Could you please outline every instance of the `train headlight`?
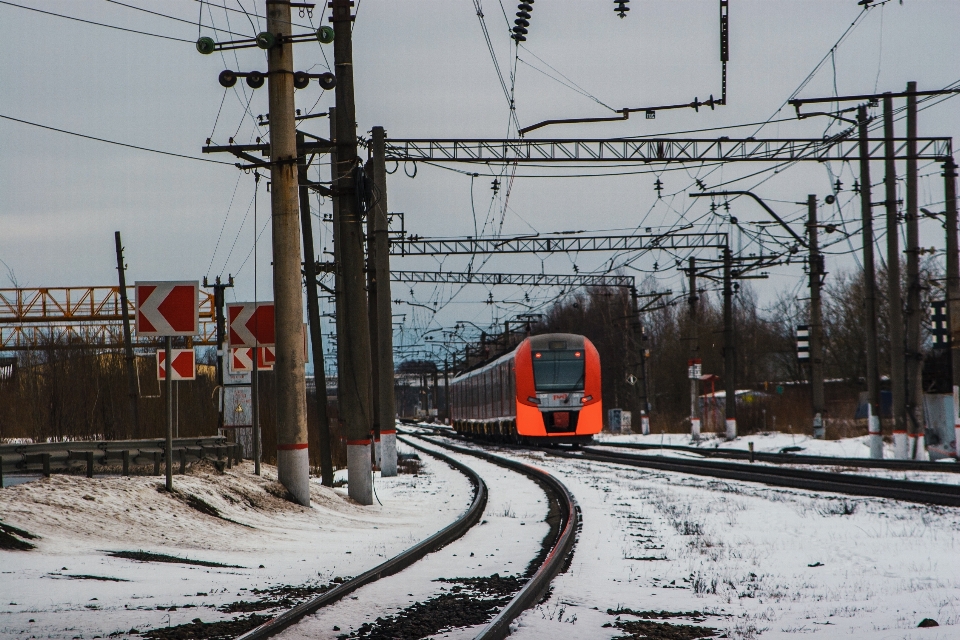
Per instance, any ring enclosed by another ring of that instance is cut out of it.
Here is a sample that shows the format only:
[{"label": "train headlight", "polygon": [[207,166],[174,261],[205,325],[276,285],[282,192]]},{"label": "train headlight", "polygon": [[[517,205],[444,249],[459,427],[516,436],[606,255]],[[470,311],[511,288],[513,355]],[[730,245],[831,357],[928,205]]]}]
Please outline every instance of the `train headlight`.
[{"label": "train headlight", "polygon": [[580,399],[581,404],[585,404],[593,400],[592,395],[588,395],[583,397]]}]

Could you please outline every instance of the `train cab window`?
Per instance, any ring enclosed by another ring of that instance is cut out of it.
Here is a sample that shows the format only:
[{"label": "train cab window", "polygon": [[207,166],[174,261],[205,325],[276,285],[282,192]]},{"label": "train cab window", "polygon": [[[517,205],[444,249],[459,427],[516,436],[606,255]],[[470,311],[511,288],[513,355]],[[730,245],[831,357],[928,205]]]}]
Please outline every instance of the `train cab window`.
[{"label": "train cab window", "polygon": [[534,352],[533,358],[534,381],[536,390],[544,392],[565,391],[578,391],[584,388],[585,367],[583,350],[546,350]]}]

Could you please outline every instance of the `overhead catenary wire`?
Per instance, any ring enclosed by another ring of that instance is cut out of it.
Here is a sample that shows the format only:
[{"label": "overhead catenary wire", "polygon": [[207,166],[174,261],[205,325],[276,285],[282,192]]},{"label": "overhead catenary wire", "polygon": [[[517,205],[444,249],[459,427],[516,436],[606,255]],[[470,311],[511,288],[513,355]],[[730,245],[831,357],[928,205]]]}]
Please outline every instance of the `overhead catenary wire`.
[{"label": "overhead catenary wire", "polygon": [[18,8],[60,18],[116,30],[142,35],[191,44],[195,44],[193,41],[175,37],[121,27],[117,26],[79,18],[22,5],[4,0],[0,0],[0,4]]}]

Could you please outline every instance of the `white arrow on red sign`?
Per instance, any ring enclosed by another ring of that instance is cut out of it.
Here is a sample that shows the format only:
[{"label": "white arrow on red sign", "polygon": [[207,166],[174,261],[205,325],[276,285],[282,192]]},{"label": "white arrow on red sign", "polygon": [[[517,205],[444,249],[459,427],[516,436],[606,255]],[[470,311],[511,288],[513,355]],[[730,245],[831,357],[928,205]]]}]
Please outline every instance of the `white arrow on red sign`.
[{"label": "white arrow on red sign", "polygon": [[262,303],[235,303],[227,305],[227,318],[229,325],[229,341],[230,347],[275,346],[275,338],[274,306],[271,301]]},{"label": "white arrow on red sign", "polygon": [[[171,367],[172,371],[171,380],[175,381],[180,380],[194,380],[196,377],[195,354],[193,349],[173,349],[171,352]],[[157,350],[157,370],[158,380],[162,381],[166,379],[165,350]]]},{"label": "white arrow on red sign", "polygon": [[141,337],[193,336],[199,334],[199,283],[195,281],[174,281],[172,282],[135,282],[136,298],[136,333]]},{"label": "white arrow on red sign", "polygon": [[[231,347],[230,352],[230,367],[232,372],[248,372],[252,371],[252,348],[248,347],[241,347],[237,348]],[[275,361],[275,355],[274,348],[270,347],[260,347],[258,350],[258,371],[269,371],[273,370]]]}]

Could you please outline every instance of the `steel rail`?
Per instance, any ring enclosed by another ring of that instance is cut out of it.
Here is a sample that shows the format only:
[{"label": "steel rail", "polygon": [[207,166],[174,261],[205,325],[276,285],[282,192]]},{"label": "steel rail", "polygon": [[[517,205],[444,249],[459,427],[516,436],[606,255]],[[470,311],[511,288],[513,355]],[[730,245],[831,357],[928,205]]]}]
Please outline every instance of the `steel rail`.
[{"label": "steel rail", "polygon": [[549,450],[544,452],[555,456],[663,470],[732,480],[745,481],[806,490],[885,498],[917,503],[960,507],[960,485],[953,485],[896,480],[851,474],[761,466],[747,464],[697,460],[611,452],[598,452],[591,446],[578,453],[571,453]]},{"label": "steel rail", "polygon": [[548,472],[533,466],[483,451],[475,450],[443,442],[422,435],[417,436],[433,444],[461,453],[477,457],[497,465],[511,469],[529,477],[539,484],[548,494],[552,493],[560,512],[561,520],[557,535],[542,565],[505,607],[475,636],[475,640],[501,640],[510,634],[509,624],[524,611],[539,601],[547,591],[553,578],[562,570],[575,544],[580,525],[580,510],[574,497],[562,482]]},{"label": "steel rail", "polygon": [[596,446],[641,450],[656,450],[660,449],[693,453],[709,458],[717,458],[747,460],[752,458],[761,462],[792,465],[811,465],[874,468],[878,468],[905,471],[916,471],[960,473],[960,464],[939,462],[822,456],[787,452],[780,453],[760,452],[751,452],[746,450],[706,448],[680,445],[662,445],[638,443],[618,443],[596,442]]},{"label": "steel rail", "polygon": [[403,570],[433,552],[461,537],[480,520],[487,502],[487,488],[479,474],[460,462],[448,456],[425,448],[404,440],[411,446],[445,462],[468,477],[475,490],[474,500],[466,512],[451,524],[400,554],[316,597],[301,603],[242,635],[236,640],[261,640],[275,635],[325,606],[330,605],[362,587]]}]

